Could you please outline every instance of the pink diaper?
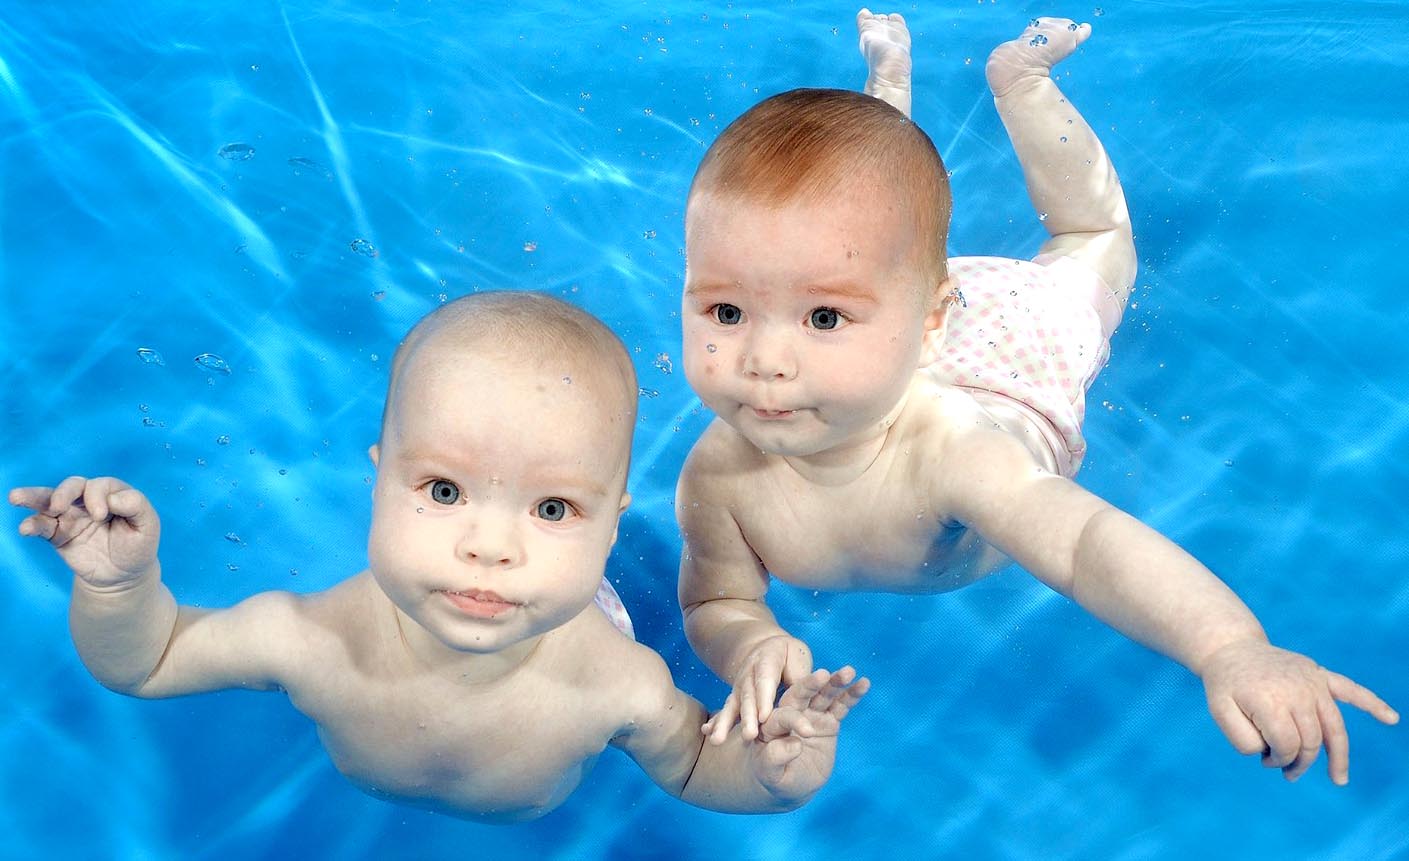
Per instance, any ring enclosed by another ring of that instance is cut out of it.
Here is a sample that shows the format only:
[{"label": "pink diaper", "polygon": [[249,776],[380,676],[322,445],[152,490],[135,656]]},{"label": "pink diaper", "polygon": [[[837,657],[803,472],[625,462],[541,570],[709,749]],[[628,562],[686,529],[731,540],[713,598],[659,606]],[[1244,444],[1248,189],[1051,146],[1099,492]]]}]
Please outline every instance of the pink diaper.
[{"label": "pink diaper", "polygon": [[1047,255],[1032,262],[998,257],[960,257],[949,260],[949,273],[958,285],[958,301],[951,307],[942,352],[930,369],[940,383],[998,394],[1024,407],[1052,450],[1059,472],[1069,478],[1077,472],[1087,447],[1082,432],[1086,391],[1109,357],[1109,337],[1120,320],[1121,308],[1100,276],[1080,262],[1063,255]]},{"label": "pink diaper", "polygon": [[594,597],[594,602],[614,625],[624,634],[634,640],[634,628],[628,613],[618,594],[608,580],[604,576]]}]

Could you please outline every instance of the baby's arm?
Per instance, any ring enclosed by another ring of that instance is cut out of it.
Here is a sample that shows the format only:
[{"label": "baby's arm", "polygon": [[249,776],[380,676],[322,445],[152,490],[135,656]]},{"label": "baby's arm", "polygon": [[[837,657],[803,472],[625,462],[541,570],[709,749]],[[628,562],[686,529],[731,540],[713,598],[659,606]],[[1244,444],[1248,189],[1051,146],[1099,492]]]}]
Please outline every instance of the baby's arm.
[{"label": "baby's arm", "polygon": [[989,57],[985,71],[1001,119],[1007,130],[1024,173],[1029,196],[1051,238],[1044,243],[1040,253],[1067,255],[1083,262],[1104,280],[1116,305],[1110,311],[1118,316],[1133,284],[1137,265],[1129,215],[1118,177],[1098,137],[1050,77],[1050,68],[1073,52],[1091,33],[1090,25],[1053,18],[1037,18],[1018,39],[1000,45]]},{"label": "baby's arm", "polygon": [[974,432],[965,441],[965,457],[953,459],[954,468],[941,477],[937,493],[957,519],[973,528],[1043,582],[1073,600],[1116,629],[1180,662],[1203,680],[1212,717],[1241,753],[1262,752],[1265,766],[1282,768],[1289,780],[1301,776],[1324,744],[1333,781],[1343,784],[1349,778],[1346,733],[1336,700],[1358,706],[1385,723],[1396,723],[1398,714],[1370,691],[1300,655],[1273,647],[1250,610],[1209,570],[1164,536],[1068,480],[1036,469],[1029,452],[1014,439],[996,431]]},{"label": "baby's arm", "polygon": [[684,467],[677,490],[677,516],[684,538],[678,589],[687,639],[701,660],[733,688],[722,708],[705,727],[715,744],[722,741],[736,721],[740,722],[746,739],[756,738],[761,723],[769,718],[780,684],[795,684],[812,672],[812,657],[807,645],[782,629],[764,601],[769,576],[720,497],[722,492],[708,477],[707,434]]},{"label": "baby's arm", "polygon": [[143,494],[116,479],[71,477],[52,489],[44,487],[16,488],[9,493],[10,503],[34,510],[19,526],[19,534],[47,539],[75,574],[70,609],[70,629],[81,660],[98,681],[116,691],[146,698],[165,697],[235,686],[266,688],[276,686],[281,654],[287,654],[294,616],[292,595],[266,592],[224,612],[180,608],[161,580],[157,552],[160,530],[157,514]]},{"label": "baby's arm", "polygon": [[824,785],[832,770],[840,722],[869,689],[867,679],[856,680],[850,667],[834,673],[820,670],[807,676],[786,691],[754,739],[745,739],[736,726],[720,744],[705,743],[699,724],[705,713],[700,703],[676,689],[663,662],[657,656],[637,698],[638,712],[631,721],[629,731],[613,739],[662,788],[685,801],[707,809],[733,813],[766,813],[786,811],[801,806]]}]

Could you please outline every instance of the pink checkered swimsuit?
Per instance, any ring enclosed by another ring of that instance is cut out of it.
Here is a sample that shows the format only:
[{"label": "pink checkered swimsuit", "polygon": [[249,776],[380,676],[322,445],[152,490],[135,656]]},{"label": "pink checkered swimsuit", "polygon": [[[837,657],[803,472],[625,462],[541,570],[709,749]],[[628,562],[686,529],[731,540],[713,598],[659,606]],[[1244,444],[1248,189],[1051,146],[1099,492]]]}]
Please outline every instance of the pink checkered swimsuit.
[{"label": "pink checkered swimsuit", "polygon": [[625,607],[618,594],[610,582],[604,576],[594,597],[594,603],[623,634],[634,639],[634,626]]},{"label": "pink checkered swimsuit", "polygon": [[1018,411],[1028,415],[1051,449],[1059,472],[1069,478],[1077,472],[1087,447],[1082,432],[1086,391],[1109,357],[1109,337],[1119,320],[1121,309],[1103,280],[1085,265],[1066,256],[1050,255],[1031,261],[992,257],[959,257],[948,260],[950,276],[958,282],[957,302],[951,307],[942,353],[928,369],[940,383],[970,390],[993,393],[1018,404]]}]

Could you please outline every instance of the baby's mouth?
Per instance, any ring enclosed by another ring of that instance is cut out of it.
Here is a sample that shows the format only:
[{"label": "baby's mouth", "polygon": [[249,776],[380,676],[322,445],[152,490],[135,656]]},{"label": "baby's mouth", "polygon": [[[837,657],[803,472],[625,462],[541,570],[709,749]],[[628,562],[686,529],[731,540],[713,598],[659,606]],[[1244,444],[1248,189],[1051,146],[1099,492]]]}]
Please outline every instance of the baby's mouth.
[{"label": "baby's mouth", "polygon": [[512,601],[507,600],[493,592],[478,590],[456,591],[445,590],[443,593],[456,608],[469,615],[481,618],[493,618],[510,611],[520,605]]},{"label": "baby's mouth", "polygon": [[756,407],[751,409],[759,419],[770,420],[785,419],[795,414],[796,410],[777,410],[757,408]]}]

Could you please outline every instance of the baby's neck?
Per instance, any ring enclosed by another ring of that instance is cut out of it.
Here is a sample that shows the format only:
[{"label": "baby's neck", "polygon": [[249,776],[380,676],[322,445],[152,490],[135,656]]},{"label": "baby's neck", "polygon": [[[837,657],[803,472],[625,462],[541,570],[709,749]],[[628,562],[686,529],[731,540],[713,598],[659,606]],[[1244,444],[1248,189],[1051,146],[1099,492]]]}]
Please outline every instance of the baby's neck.
[{"label": "baby's neck", "polygon": [[908,402],[908,391],[885,417],[867,430],[835,446],[813,454],[795,457],[784,456],[783,460],[802,478],[810,483],[823,486],[836,487],[848,484],[864,475],[884,451],[891,432]]},{"label": "baby's neck", "polygon": [[450,647],[397,610],[397,622],[401,635],[400,640],[407,658],[416,671],[442,678],[452,683],[470,686],[487,685],[508,678],[532,661],[544,639],[543,634],[515,643],[500,651],[485,653],[464,652]]}]

